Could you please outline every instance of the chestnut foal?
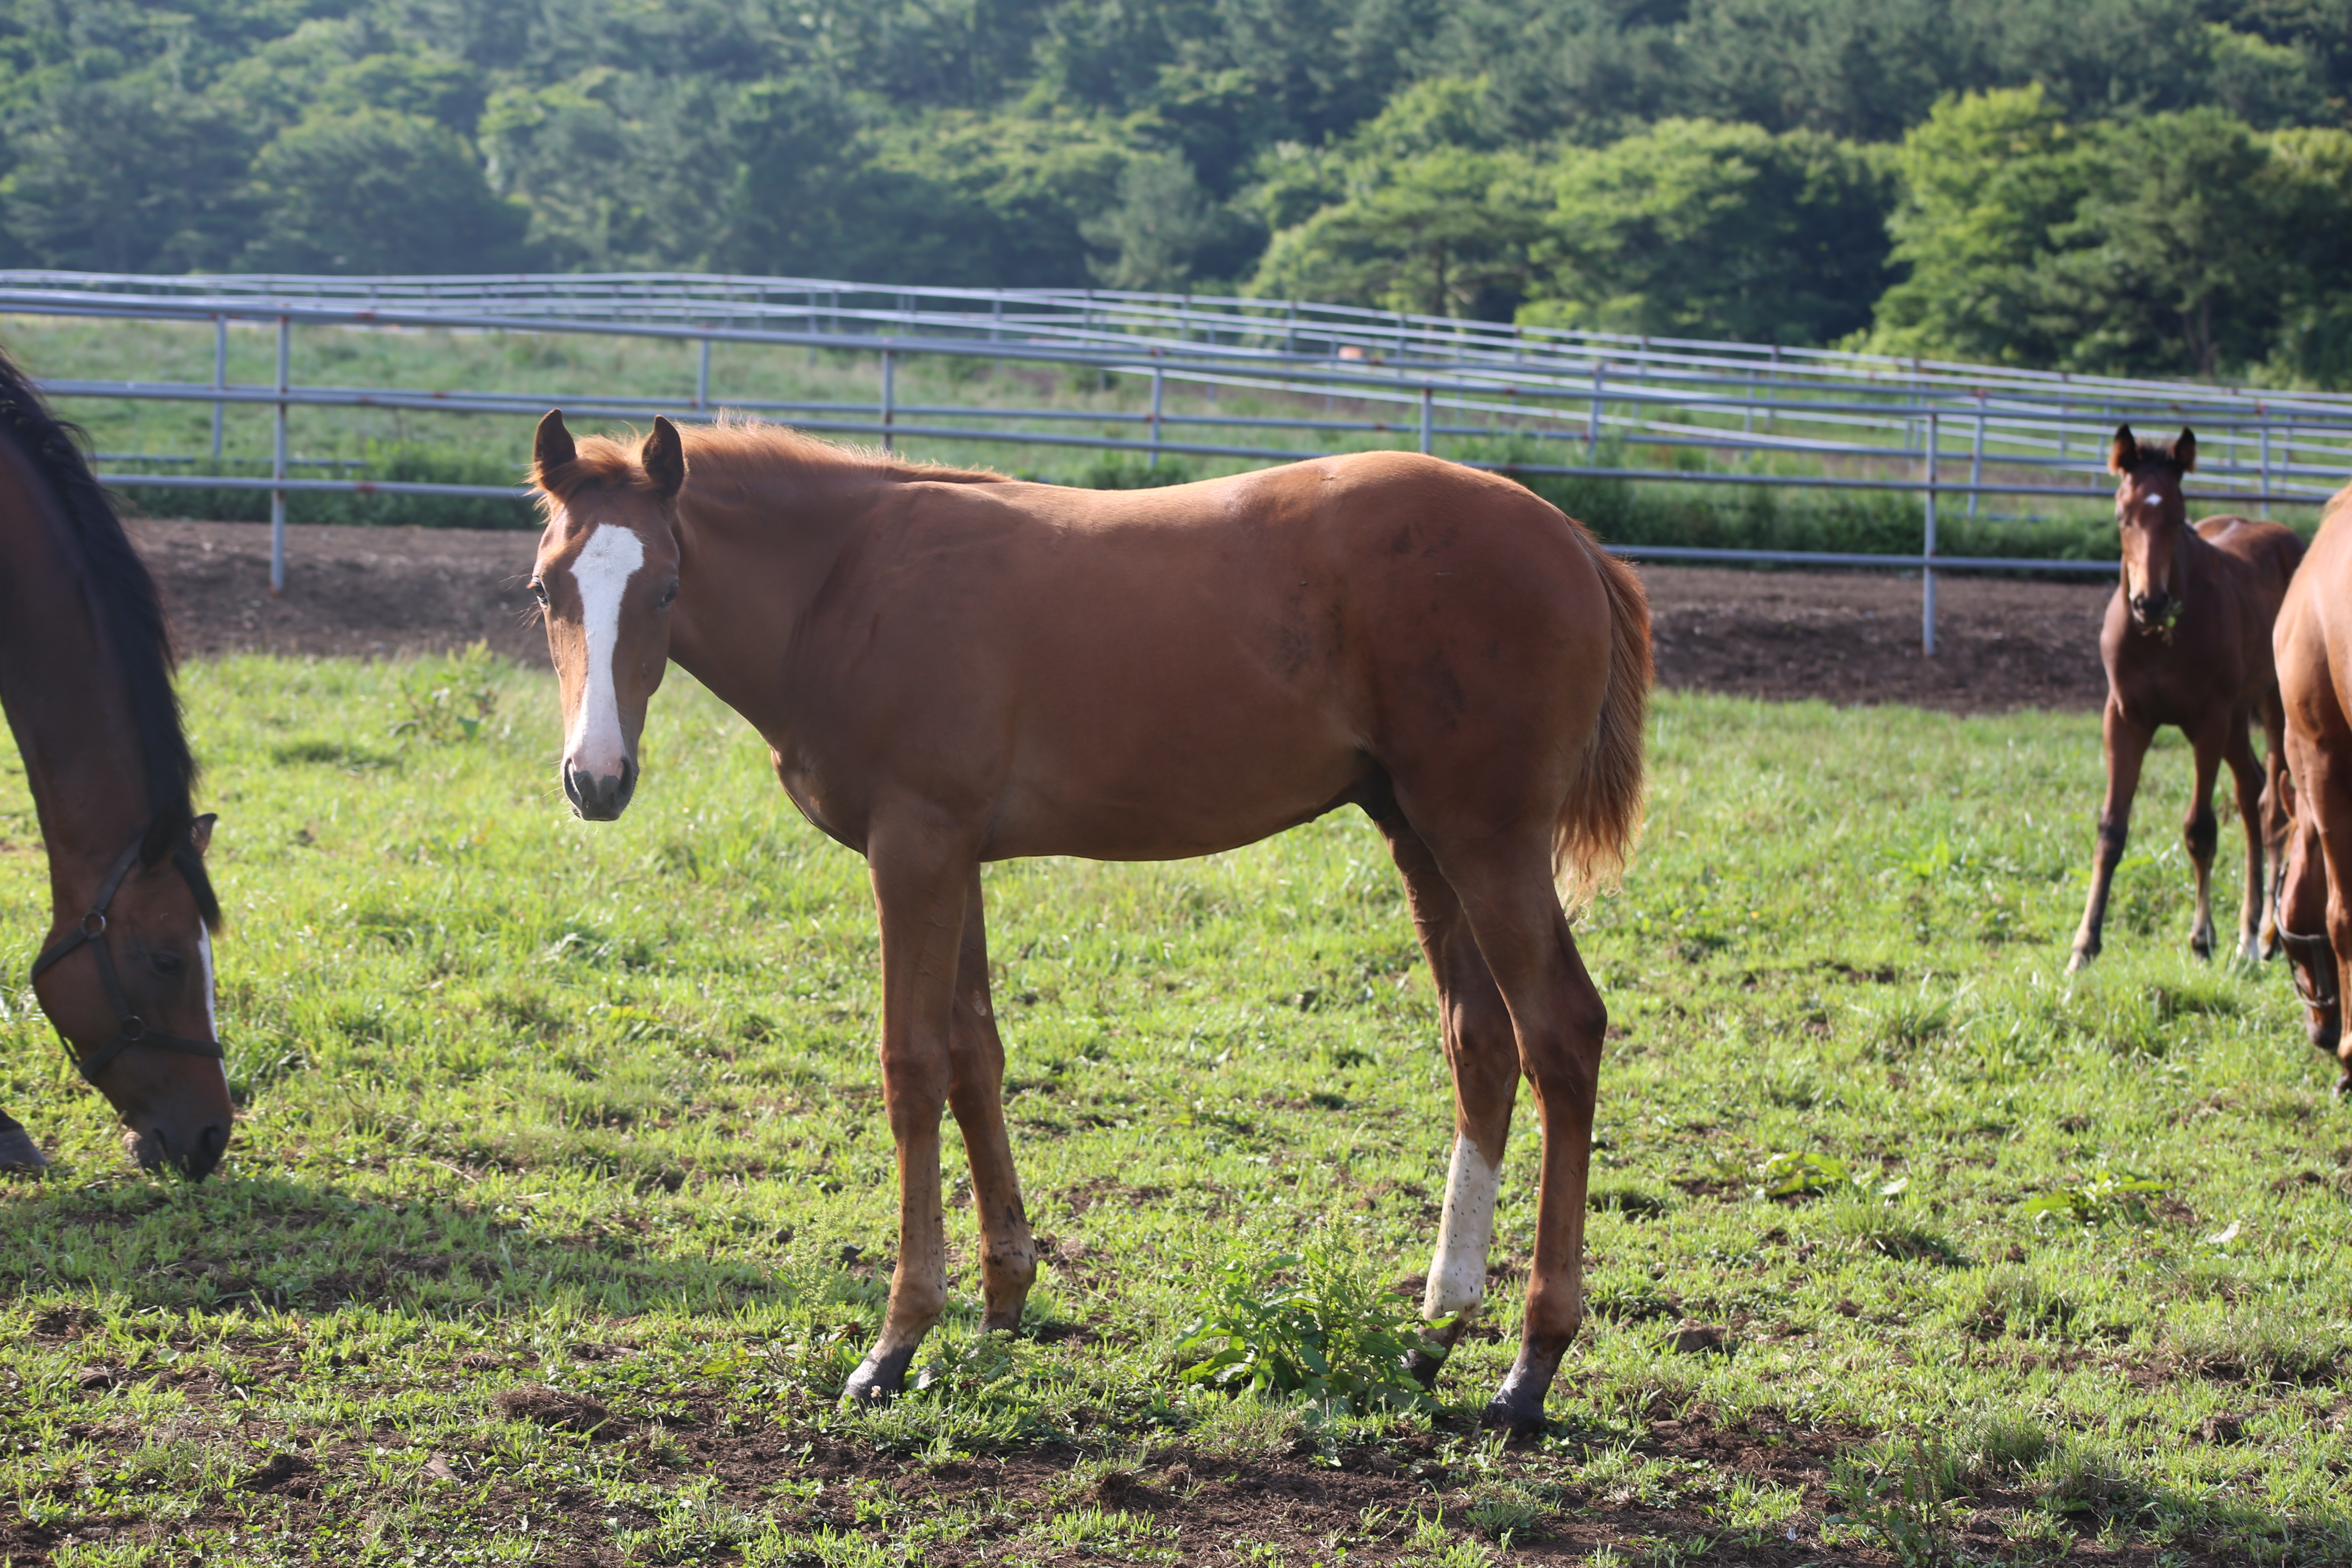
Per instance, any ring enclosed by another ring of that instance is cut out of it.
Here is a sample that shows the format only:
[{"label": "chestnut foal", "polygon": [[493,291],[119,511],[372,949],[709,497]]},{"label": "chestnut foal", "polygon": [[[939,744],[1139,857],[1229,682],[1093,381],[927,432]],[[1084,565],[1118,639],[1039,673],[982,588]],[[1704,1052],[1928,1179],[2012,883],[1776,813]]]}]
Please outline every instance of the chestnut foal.
[{"label": "chestnut foal", "polygon": [[[2266,845],[2274,867],[2284,847],[2284,725],[2271,641],[2277,611],[2304,552],[2298,537],[2277,523],[2225,514],[2189,525],[2180,488],[2195,463],[2195,437],[2186,428],[2173,444],[2138,441],[2126,425],[2115,432],[2108,468],[2120,478],[2115,500],[2121,540],[2121,580],[2106,613],[2100,646],[2110,686],[2103,721],[2107,788],[2100,814],[2093,882],[2068,968],[2079,971],[2100,953],[2103,921],[2115,870],[2123,854],[2145,754],[2159,725],[2177,725],[2193,747],[2195,777],[2183,837],[2196,872],[2196,909],[2189,942],[2199,958],[2210,958],[2214,937],[2209,891],[2219,828],[2210,800],[2221,763],[2231,766],[2247,840],[2247,868],[2237,947],[2246,960],[2259,959]],[[2255,758],[2249,731],[2257,717],[2264,727],[2268,759]]]},{"label": "chestnut foal", "polygon": [[2338,1059],[2338,1096],[2352,1094],[2352,1048],[2342,1030],[2342,999],[2352,980],[2339,955],[2352,954],[2352,718],[2346,702],[2352,690],[2352,487],[2333,498],[2277,618],[2273,645],[2284,716],[2289,779],[2288,845],[2273,906],[2274,936],[2284,949],[2312,1046]]},{"label": "chestnut foal", "polygon": [[1362,453],[1157,490],[1092,492],[854,454],[771,426],[679,431],[659,419],[640,449],[572,437],[553,413],[540,426],[534,470],[549,519],[534,568],[565,715],[562,784],[582,817],[618,817],[640,780],[636,747],[648,700],[672,658],[750,721],[768,742],[783,789],[815,826],[868,858],[882,935],[882,1083],[899,1171],[899,1252],[880,1339],[847,1384],[854,1398],[891,1395],[947,1300],[940,1121],[952,1110],[970,1152],[987,1330],[1017,1329],[1036,1262],[1000,1107],[1004,1057],[991,1004],[980,866],[1014,856],[1170,859],[1242,847],[1351,803],[1388,838],[1440,996],[1457,1124],[1424,1309],[1450,1346],[1484,1297],[1501,1160],[1519,1078],[1533,1086],[1542,1138],[1534,1257],[1518,1358],[1487,1409],[1497,1423],[1530,1428],[1581,1315],[1580,1263],[1591,1131],[1606,1015],[1563,913],[1559,883],[1582,884],[1621,864],[1638,820],[1650,653],[1640,582],[1557,510],[1513,482],[1412,453]]}]

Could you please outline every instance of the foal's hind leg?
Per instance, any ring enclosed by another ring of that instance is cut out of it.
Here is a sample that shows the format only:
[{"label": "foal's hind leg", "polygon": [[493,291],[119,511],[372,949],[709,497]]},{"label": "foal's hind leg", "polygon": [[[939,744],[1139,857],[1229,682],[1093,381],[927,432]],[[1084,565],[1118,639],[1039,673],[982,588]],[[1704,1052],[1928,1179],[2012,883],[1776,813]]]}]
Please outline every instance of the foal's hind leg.
[{"label": "foal's hind leg", "polygon": [[1549,834],[1547,830],[1518,840],[1482,837],[1454,843],[1433,837],[1433,847],[1470,921],[1480,951],[1508,1008],[1521,1069],[1533,1089],[1543,1131],[1536,1241],[1518,1357],[1486,1411],[1487,1420],[1523,1431],[1541,1426],[1545,1394],[1582,1318],[1581,1260],[1591,1131],[1606,1020],[1606,1009],[1578,953],[1551,873]]},{"label": "foal's hind leg", "polygon": [[2239,956],[2250,963],[2261,962],[2260,931],[2263,924],[2266,827],[2263,820],[2264,782],[2262,763],[2253,753],[2250,733],[2251,714],[2233,714],[2226,735],[2224,757],[2231,772],[2247,844],[2246,877],[2237,946]]},{"label": "foal's hind leg", "polygon": [[1517,1087],[1519,1060],[1510,1018],[1453,889],[1440,873],[1427,846],[1390,801],[1374,816],[1405,882],[1415,929],[1438,991],[1444,1048],[1456,1092],[1455,1129],[1439,1232],[1422,1303],[1425,1319],[1452,1321],[1429,1337],[1444,1348],[1436,1354],[1415,1351],[1408,1366],[1424,1386],[1433,1386],[1444,1361],[1484,1300],[1499,1173]]},{"label": "foal's hind leg", "polygon": [[2218,820],[2210,803],[2227,739],[2225,719],[2223,732],[2218,733],[2210,723],[2189,734],[2194,755],[2194,783],[2189,808],[2183,821],[2183,841],[2191,860],[2195,878],[2195,912],[2190,936],[2191,950],[2199,959],[2210,960],[2214,935],[2210,904],[2210,872],[2218,840]]},{"label": "foal's hind leg", "polygon": [[1035,1248],[1009,1147],[1001,1103],[1005,1054],[992,1016],[980,872],[973,867],[967,898],[949,1043],[953,1079],[948,1100],[963,1135],[972,1179],[974,1210],[982,1238],[981,1271],[985,1299],[983,1331],[1016,1331],[1036,1271]]}]

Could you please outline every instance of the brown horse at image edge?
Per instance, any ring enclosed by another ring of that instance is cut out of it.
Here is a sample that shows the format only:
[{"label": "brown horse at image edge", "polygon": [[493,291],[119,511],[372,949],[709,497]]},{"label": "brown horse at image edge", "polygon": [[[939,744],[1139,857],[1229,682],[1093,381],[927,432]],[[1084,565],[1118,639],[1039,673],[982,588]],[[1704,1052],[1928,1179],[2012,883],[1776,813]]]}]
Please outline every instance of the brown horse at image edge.
[{"label": "brown horse at image edge", "polygon": [[[54,921],[31,975],[39,1000],[82,1077],[112,1103],[140,1163],[202,1178],[226,1150],[235,1113],[215,1026],[215,987],[210,933],[220,913],[204,863],[214,818],[192,811],[195,771],[173,686],[173,660],[158,591],[78,447],[74,430],[52,415],[17,367],[0,355],[0,699],[23,760],[47,858]],[[37,1168],[47,1163],[21,1126],[0,1112],[0,1167]]]},{"label": "brown horse at image edge", "polygon": [[[2120,582],[2107,609],[2099,646],[2110,685],[2103,720],[2106,790],[2099,816],[2093,881],[2068,967],[2078,971],[2098,956],[2112,880],[2123,855],[2145,756],[2159,726],[2177,725],[2193,748],[2194,783],[2182,830],[2196,879],[2191,951],[2208,959],[2215,943],[2210,884],[2220,829],[2210,801],[2221,764],[2231,768],[2246,838],[2246,872],[2235,949],[2248,962],[2261,957],[2265,864],[2280,864],[2285,830],[2284,724],[2270,636],[2304,549],[2298,537],[2275,522],[2223,514],[2189,525],[2181,484],[2197,461],[2195,435],[2185,428],[2173,444],[2140,441],[2126,425],[2115,431],[2108,467],[2118,478],[2116,504],[2121,552]],[[2255,757],[2250,730],[2259,721],[2265,731],[2267,758]]]},{"label": "brown horse at image edge", "polygon": [[1003,1052],[992,1009],[980,865],[1041,854],[1136,861],[1205,855],[1254,842],[1352,803],[1388,840],[1438,993],[1456,1101],[1455,1137],[1423,1310],[1437,1330],[1413,1370],[1430,1383],[1483,1299],[1500,1168],[1519,1079],[1532,1085],[1541,1132],[1536,1239],[1518,1357],[1488,1406],[1489,1419],[1528,1429],[1582,1317],[1581,1256],[1591,1122],[1607,1015],[1580,957],[1561,900],[1621,868],[1639,820],[1649,667],[1648,611],[1638,580],[1555,508],[1511,481],[1411,453],[1363,453],[1155,490],[1092,492],[851,453],[771,426],[655,426],[639,449],[571,437],[554,412],[539,427],[534,468],[548,516],[533,577],[562,692],[562,786],[583,817],[616,818],[639,783],[636,750],[647,703],[672,658],[755,726],[788,795],[815,826],[868,858],[882,937],[882,1084],[899,1167],[899,1248],[882,1332],[845,1391],[868,1401],[893,1394],[947,1299],[940,1124],[952,1110],[969,1149],[986,1331],[1017,1330],[1037,1260],[1001,1111]]},{"label": "brown horse at image edge", "polygon": [[2290,774],[2287,848],[2273,902],[2274,930],[2286,954],[2311,1045],[2338,1059],[2337,1095],[2352,1094],[2352,1058],[2343,1034],[2341,1000],[2352,982],[2340,955],[2352,954],[2352,487],[2332,499],[2278,616],[2273,643],[2284,712],[2285,745]]}]

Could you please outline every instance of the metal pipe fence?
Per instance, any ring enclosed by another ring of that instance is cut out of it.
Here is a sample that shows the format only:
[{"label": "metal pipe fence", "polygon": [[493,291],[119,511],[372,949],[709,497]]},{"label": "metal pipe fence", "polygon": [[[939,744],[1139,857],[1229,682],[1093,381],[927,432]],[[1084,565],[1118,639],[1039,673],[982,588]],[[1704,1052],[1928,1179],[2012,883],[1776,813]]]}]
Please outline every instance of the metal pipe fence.
[{"label": "metal pipe fence", "polygon": [[[907,438],[1072,449],[1267,463],[1325,456],[1330,445],[1279,443],[1279,432],[1435,450],[1451,440],[1455,460],[1520,475],[1664,484],[1872,491],[1920,497],[1917,554],[1613,544],[1620,553],[1645,559],[1902,569],[1922,574],[1922,648],[1933,654],[1937,574],[1957,569],[2111,574],[2113,563],[1943,554],[1937,548],[1938,499],[1964,497],[1971,522],[1984,496],[2095,502],[2105,496],[2105,448],[2116,423],[2200,430],[2200,502],[2317,505],[2352,471],[2352,396],[2063,374],[1759,345],[1523,328],[1321,304],[1092,290],[937,289],[819,279],[646,274],[444,278],[181,277],[0,270],[0,313],[212,323],[215,351],[210,383],[54,378],[43,384],[52,396],[209,403],[215,466],[229,407],[265,404],[274,411],[268,476],[106,471],[112,485],[269,490],[273,588],[283,588],[285,496],[307,491],[488,497],[524,495],[520,487],[291,478],[289,408],[368,407],[485,416],[534,416],[554,403],[586,417],[711,419],[722,409],[787,416],[812,432],[874,437],[888,451]],[[570,334],[685,342],[696,352],[692,397],[303,385],[289,374],[296,327]],[[901,403],[897,378],[905,356],[1056,366],[1143,384],[1149,405],[1133,410]],[[877,363],[875,402],[727,398],[712,385],[712,344],[847,353]],[[230,324],[275,328],[275,384],[236,386],[228,381]],[[1699,457],[1700,468],[1604,461],[1604,444],[1620,456]],[[1216,410],[1221,389],[1255,399],[1255,412]],[[1193,392],[1207,411],[1171,411],[1171,391]],[[1941,477],[1944,456],[1967,458],[1966,482]],[[1480,440],[1517,448],[1502,458],[1460,449]],[[196,460],[158,455],[150,468]],[[1338,417],[1341,399],[1365,417]]]}]

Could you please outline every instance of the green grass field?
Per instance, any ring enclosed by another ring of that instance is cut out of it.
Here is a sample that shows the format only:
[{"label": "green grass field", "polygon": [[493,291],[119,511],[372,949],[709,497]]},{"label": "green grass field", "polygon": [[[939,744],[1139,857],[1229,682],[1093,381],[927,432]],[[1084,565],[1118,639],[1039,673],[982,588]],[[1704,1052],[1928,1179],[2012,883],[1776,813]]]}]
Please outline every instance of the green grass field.
[{"label": "green grass field", "polygon": [[[889,1146],[873,1061],[877,953],[861,863],[796,818],[743,725],[679,675],[655,702],[637,804],[618,826],[571,821],[554,788],[552,681],[504,668],[229,659],[185,672],[225,903],[220,1012],[246,1115],[221,1173],[194,1189],[136,1173],[21,988],[0,1021],[0,1100],[54,1152],[52,1173],[0,1185],[0,1560],[12,1564],[1153,1562],[1675,1564],[1696,1562],[2345,1561],[2352,1552],[2343,1422],[2352,1356],[2352,1140],[2276,968],[2251,975],[2188,958],[2180,748],[2158,752],[2097,970],[2065,980],[2100,772],[2091,717],[1971,719],[1672,696],[1657,706],[1652,821],[1636,869],[1582,926],[1614,1020],[1600,1114],[1587,1330],[1561,1369],[1549,1436],[1507,1450],[1470,1420],[1510,1357],[1517,1280],[1445,1375],[1435,1410],[1320,1407],[1187,1384],[1179,1346],[1224,1268],[1308,1251],[1345,1284],[1382,1286],[1425,1266],[1451,1126],[1431,994],[1377,837],[1344,815],[1238,854],[1165,866],[1012,863],[988,873],[1016,1153],[1049,1256],[1023,1338],[976,1342],[974,1279],[926,1348],[924,1388],[870,1416],[838,1408],[837,1389],[879,1318],[890,1253]],[[21,976],[47,917],[36,826],[11,753],[0,866],[0,970]],[[1524,1118],[1506,1173],[1496,1261],[1524,1265],[1536,1142]],[[950,1237],[973,1237],[950,1123]],[[1722,1330],[1719,1351],[1676,1350],[1691,1325]]]},{"label": "green grass field", "polygon": [[[519,393],[552,402],[586,395],[692,398],[697,352],[691,343],[580,335],[310,327],[295,331],[289,371],[296,384]],[[1921,548],[1921,501],[1910,494],[1549,478],[1532,478],[1538,490],[1622,543],[1908,553]],[[521,480],[534,417],[296,406],[289,416],[292,456],[349,463],[345,477],[498,485]],[[215,339],[209,324],[9,317],[4,341],[38,376],[210,383]],[[1148,379],[1103,377],[1089,370],[935,356],[900,356],[895,392],[900,406],[1033,408],[1132,416],[1149,409]],[[1165,404],[1169,416],[1388,420],[1386,433],[1169,425],[1167,440],[1308,451],[1410,447],[1416,443],[1411,407],[1223,389],[1217,395],[1171,381]],[[855,405],[830,417],[869,419],[880,395],[877,355],[719,343],[711,355],[712,400],[805,401]],[[2114,558],[2112,504],[2095,485],[2082,500],[2037,497],[2038,521],[2001,521],[1993,514],[2017,509],[1996,496],[1973,521],[1961,500],[1947,498],[1938,527],[1943,553],[2085,560]],[[907,437],[898,449],[913,457],[1101,489],[1218,476],[1257,465],[1245,458],[1168,457],[1154,469],[1137,453]],[[107,454],[205,455],[210,451],[210,404],[75,398],[65,406]],[[295,521],[536,527],[528,504],[478,499],[297,494],[288,503]],[[1696,447],[1608,440],[1596,455],[1601,466],[1657,470],[1744,467],[1783,476],[1820,476],[1824,460],[1800,453],[1730,458]],[[1581,443],[1500,430],[1439,437],[1440,455],[1494,463],[1576,465],[1588,457]],[[267,492],[168,489],[130,491],[131,503],[155,516],[257,520],[268,517]],[[266,405],[230,406],[225,420],[223,472],[268,474],[273,415]],[[274,384],[275,332],[265,325],[231,328],[228,380],[245,387]],[[1143,431],[1131,420],[1008,421],[995,428],[1135,438]],[[1911,465],[1840,460],[1837,472],[1912,475]],[[2316,509],[2283,506],[2279,519],[2309,531]],[[1682,422],[1737,426],[1737,415],[1699,411]],[[907,421],[970,426],[969,418],[908,415]],[[1966,457],[1948,454],[1947,472],[1965,479]],[[149,470],[154,465],[125,460],[114,471]]]}]

